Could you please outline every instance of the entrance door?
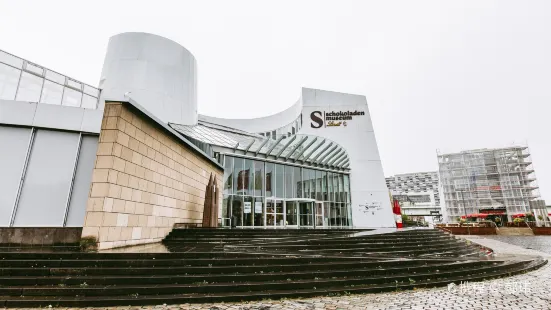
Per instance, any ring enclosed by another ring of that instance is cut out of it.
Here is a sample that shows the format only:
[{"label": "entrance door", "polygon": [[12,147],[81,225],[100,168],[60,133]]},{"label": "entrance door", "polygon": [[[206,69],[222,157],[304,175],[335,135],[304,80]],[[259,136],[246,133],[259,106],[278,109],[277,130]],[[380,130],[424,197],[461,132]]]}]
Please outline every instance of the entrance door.
[{"label": "entrance door", "polygon": [[266,227],[282,227],[285,225],[284,220],[284,202],[281,200],[267,200],[266,205]]},{"label": "entrance door", "polygon": [[324,223],[323,218],[324,220],[323,211],[323,203],[321,202],[316,202],[315,205],[315,213],[316,219],[315,224],[317,228],[321,228],[324,227]]},{"label": "entrance door", "polygon": [[286,225],[289,226],[297,226],[298,224],[298,206],[297,208],[298,203],[295,201],[286,201],[286,206],[285,204],[286,210]]},{"label": "entrance door", "polygon": [[302,227],[314,227],[314,209],[313,202],[299,202],[299,225]]}]

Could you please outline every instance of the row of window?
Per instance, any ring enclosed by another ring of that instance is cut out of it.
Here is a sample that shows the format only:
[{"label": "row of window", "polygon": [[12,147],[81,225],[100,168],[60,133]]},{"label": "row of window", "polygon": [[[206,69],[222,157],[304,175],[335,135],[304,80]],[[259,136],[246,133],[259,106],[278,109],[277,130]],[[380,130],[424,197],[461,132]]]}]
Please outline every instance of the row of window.
[{"label": "row of window", "polygon": [[99,94],[99,90],[82,83],[73,80],[49,70],[24,62],[23,69],[19,69],[0,61],[0,99],[42,103],[86,108],[93,109],[97,108]]},{"label": "row of window", "polygon": [[350,202],[350,184],[348,175],[339,173],[299,167],[229,156],[226,155],[224,162],[224,194],[235,194],[249,196],[259,196],[283,198],[307,198],[322,201]]}]

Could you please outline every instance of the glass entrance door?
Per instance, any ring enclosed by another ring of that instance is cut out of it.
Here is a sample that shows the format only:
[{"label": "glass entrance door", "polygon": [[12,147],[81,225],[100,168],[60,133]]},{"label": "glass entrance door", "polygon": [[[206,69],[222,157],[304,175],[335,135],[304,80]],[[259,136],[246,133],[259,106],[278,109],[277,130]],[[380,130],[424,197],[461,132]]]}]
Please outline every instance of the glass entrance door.
[{"label": "glass entrance door", "polygon": [[314,209],[313,202],[298,202],[299,206],[299,225],[302,227],[314,227]]},{"label": "glass entrance door", "polygon": [[266,205],[266,227],[281,227],[285,226],[284,217],[284,201],[280,200],[267,200]]},{"label": "glass entrance door", "polygon": [[299,204],[295,201],[286,201],[285,208],[286,206],[286,225],[289,226],[297,226],[298,224],[298,209],[297,204]]},{"label": "glass entrance door", "polygon": [[323,207],[323,203],[321,202],[316,202],[315,205],[315,214],[316,218],[315,225],[317,228],[321,228],[324,227]]}]

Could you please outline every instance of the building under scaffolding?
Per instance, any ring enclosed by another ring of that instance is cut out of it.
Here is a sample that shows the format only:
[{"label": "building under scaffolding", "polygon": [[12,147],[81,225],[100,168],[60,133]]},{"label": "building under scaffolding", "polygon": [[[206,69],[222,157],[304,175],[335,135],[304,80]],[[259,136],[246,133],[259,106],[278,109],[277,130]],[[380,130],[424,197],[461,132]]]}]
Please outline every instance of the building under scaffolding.
[{"label": "building under scaffolding", "polygon": [[443,214],[445,222],[456,222],[462,216],[469,217],[475,214],[491,214],[505,216],[510,221],[513,214],[530,212],[530,201],[539,197],[538,188],[528,146],[516,146],[507,148],[483,149],[464,151],[458,153],[438,154],[439,171],[441,186],[441,197],[444,203]]}]

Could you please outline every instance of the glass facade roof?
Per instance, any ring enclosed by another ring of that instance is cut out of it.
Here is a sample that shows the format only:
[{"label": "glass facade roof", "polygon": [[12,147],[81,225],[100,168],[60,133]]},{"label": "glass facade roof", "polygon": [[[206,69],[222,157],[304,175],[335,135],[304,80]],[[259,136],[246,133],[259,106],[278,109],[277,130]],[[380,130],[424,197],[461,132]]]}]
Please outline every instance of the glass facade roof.
[{"label": "glass facade roof", "polygon": [[202,121],[197,125],[184,125],[169,123],[171,127],[185,136],[208,144],[246,152],[254,153],[256,155],[261,154],[267,157],[274,157],[279,160],[289,160],[294,162],[299,161],[313,165],[324,167],[342,169],[347,169],[349,160],[345,149],[336,143],[325,138],[311,135],[298,134],[287,136],[280,136],[276,139],[246,132],[239,130]]}]

